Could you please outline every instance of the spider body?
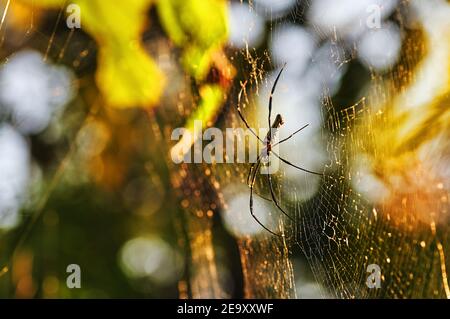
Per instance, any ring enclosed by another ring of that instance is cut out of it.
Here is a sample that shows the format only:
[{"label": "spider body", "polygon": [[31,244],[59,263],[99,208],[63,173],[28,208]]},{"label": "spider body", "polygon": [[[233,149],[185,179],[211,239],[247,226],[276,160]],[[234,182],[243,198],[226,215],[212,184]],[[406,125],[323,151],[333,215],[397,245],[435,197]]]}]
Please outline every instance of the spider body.
[{"label": "spider body", "polygon": [[[272,154],[284,163],[307,173],[318,175],[322,175],[322,174],[311,171],[291,163],[278,155],[273,149],[276,146],[290,139],[296,134],[306,128],[309,124],[305,125],[287,137],[280,141],[273,144],[273,142],[276,138],[280,128],[284,124],[284,120],[280,114],[277,114],[273,123],[271,122],[272,102],[277,83],[283,71],[284,67],[283,65],[274,82],[269,99],[269,107],[268,124],[270,128],[269,131],[263,140],[254,132],[241,112],[240,106],[238,104],[237,109],[238,113],[241,119],[252,134],[256,136],[257,138],[264,146],[258,157],[256,162],[251,165],[247,179],[247,184],[250,188],[250,197],[249,206],[251,215],[259,225],[271,234],[281,237],[283,236],[272,231],[263,224],[259,220],[254,213],[253,208],[253,198],[254,186],[260,165],[268,163]],[[266,175],[268,181],[271,198],[266,198],[258,194],[257,195],[266,200],[273,202],[276,207],[288,218],[292,221],[294,221],[279,204],[273,189],[272,180],[270,173],[264,175]]]},{"label": "spider body", "polygon": [[272,142],[277,138],[279,131],[280,127],[284,124],[284,120],[280,114],[277,114],[277,115],[272,125],[263,142],[264,147],[262,149],[260,153],[260,157],[263,162],[267,162],[273,147],[273,143]]}]

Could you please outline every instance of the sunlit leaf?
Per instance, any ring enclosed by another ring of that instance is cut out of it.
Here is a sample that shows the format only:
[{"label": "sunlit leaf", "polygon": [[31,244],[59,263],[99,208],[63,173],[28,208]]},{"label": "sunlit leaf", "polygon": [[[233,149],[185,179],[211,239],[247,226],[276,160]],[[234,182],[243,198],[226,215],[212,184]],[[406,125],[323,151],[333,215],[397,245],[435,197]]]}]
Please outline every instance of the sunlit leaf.
[{"label": "sunlit leaf", "polygon": [[203,79],[211,66],[213,53],[221,48],[226,41],[228,32],[226,14],[226,2],[222,0],[165,0],[158,2],[157,6],[161,22],[166,31],[174,43],[184,48],[182,60],[183,65],[186,71],[198,80]]},{"label": "sunlit leaf", "polygon": [[[198,81],[205,79],[214,61],[214,54],[221,50],[227,38],[228,32],[226,14],[226,2],[222,0],[165,0],[158,2],[157,7],[161,23],[172,41],[178,46],[183,48],[182,59],[182,65],[186,72]],[[223,102],[223,97],[226,93],[224,88],[218,85],[200,85],[201,100],[195,112],[190,116],[185,125],[186,129],[193,135],[195,121],[200,120],[206,125],[210,125],[215,119]],[[194,141],[188,137],[181,140],[172,150],[175,154],[181,154],[183,150],[187,150]]]},{"label": "sunlit leaf", "polygon": [[[97,84],[104,97],[107,104],[113,107],[131,107],[140,106],[144,107],[154,105],[158,102],[165,84],[164,76],[155,63],[142,47],[140,43],[140,34],[146,20],[146,13],[153,0],[106,1],[102,0],[77,0],[73,2],[80,6],[82,29],[95,38],[99,46],[99,58],[98,69],[96,74]],[[39,7],[60,8],[67,2],[64,0],[43,0],[33,3]],[[27,0],[30,4],[32,0]]]},{"label": "sunlit leaf", "polygon": [[224,94],[223,89],[218,85],[205,85],[200,89],[201,102],[196,110],[189,118],[186,123],[185,127],[187,131],[176,145],[171,150],[172,157],[182,159],[190,149],[196,139],[201,138],[195,134],[195,121],[202,121],[202,128],[206,125],[211,125],[211,122],[214,122],[217,115],[224,100]]},{"label": "sunlit leaf", "polygon": [[205,124],[211,124],[210,122],[214,120],[214,115],[219,111],[220,107],[223,102],[223,91],[221,87],[217,85],[207,85],[202,88],[200,94],[202,99],[200,105],[194,113],[189,119],[186,125],[186,129],[193,130],[195,120],[201,120]]}]

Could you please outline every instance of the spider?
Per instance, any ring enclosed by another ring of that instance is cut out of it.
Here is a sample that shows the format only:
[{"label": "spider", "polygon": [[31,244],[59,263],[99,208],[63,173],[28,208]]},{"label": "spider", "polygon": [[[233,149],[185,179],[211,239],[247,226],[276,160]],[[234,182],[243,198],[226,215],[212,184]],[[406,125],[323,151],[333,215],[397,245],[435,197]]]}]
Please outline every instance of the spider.
[{"label": "spider", "polygon": [[276,146],[287,141],[310,125],[308,124],[303,126],[287,137],[273,144],[273,141],[278,132],[279,128],[284,124],[284,120],[280,114],[277,114],[273,123],[272,123],[271,119],[273,95],[276,89],[277,84],[286,65],[284,65],[281,69],[276,78],[272,87],[269,99],[269,106],[268,123],[270,128],[263,141],[258,135],[249,125],[241,111],[239,103],[237,105],[237,110],[240,118],[247,128],[264,146],[264,147],[257,158],[255,163],[252,164],[249,170],[247,178],[247,184],[250,188],[250,197],[249,206],[251,215],[260,226],[270,233],[281,238],[283,236],[276,233],[264,225],[256,216],[253,209],[253,193],[268,201],[274,202],[273,203],[289,220],[294,221],[292,217],[288,215],[284,209],[280,205],[275,195],[273,188],[272,178],[270,173],[266,174],[270,191],[271,199],[262,196],[254,191],[254,185],[261,163],[269,163],[271,153],[284,163],[297,169],[312,174],[322,176],[323,174],[319,173],[303,168],[292,163],[278,155],[273,149]]}]

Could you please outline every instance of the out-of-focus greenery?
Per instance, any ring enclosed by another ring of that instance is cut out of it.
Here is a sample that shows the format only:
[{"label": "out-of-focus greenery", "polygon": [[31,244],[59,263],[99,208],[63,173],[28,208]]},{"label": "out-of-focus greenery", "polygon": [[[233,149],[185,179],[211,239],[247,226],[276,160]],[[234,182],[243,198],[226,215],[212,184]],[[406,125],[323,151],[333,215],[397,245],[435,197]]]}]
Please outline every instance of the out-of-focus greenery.
[{"label": "out-of-focus greenery", "polygon": [[[108,105],[114,107],[122,107],[153,106],[158,103],[165,85],[165,77],[152,58],[145,52],[140,43],[140,36],[146,20],[146,13],[153,0],[132,0],[124,2],[120,1],[84,0],[73,1],[80,6],[82,17],[82,28],[94,38],[99,46],[97,78],[97,84]],[[61,8],[66,4],[66,0],[45,0],[34,3],[38,6],[45,8]]]},{"label": "out-of-focus greenery", "polygon": [[[152,7],[153,0],[108,1],[98,0],[73,0],[81,9],[81,30],[69,31],[64,22],[66,0],[21,0],[12,6],[11,12],[21,16],[24,29],[33,24],[27,46],[45,53],[50,63],[58,61],[74,69],[80,79],[74,84],[81,90],[59,121],[42,134],[30,138],[33,158],[40,167],[41,181],[36,190],[36,198],[23,211],[22,224],[14,230],[0,234],[0,297],[177,297],[177,281],[184,276],[178,273],[171,282],[159,283],[146,278],[129,278],[120,267],[120,250],[126,242],[135,237],[157,234],[177,252],[180,247],[177,234],[180,230],[173,218],[181,212],[175,193],[166,191],[171,188],[170,175],[164,162],[167,151],[158,146],[158,135],[142,108],[162,108],[162,95],[168,78],[157,65],[148,47],[154,45],[151,41],[143,41],[143,33],[150,30],[159,39],[165,38],[181,48],[179,63],[184,72],[197,83],[199,96],[185,125],[189,128],[195,119],[211,122],[220,110],[227,88],[219,81],[207,82],[207,76],[211,68],[230,67],[224,62],[222,50],[227,37],[226,2],[221,0],[158,1],[158,7]],[[67,289],[66,284],[66,266],[73,263],[82,267],[82,289]],[[11,53],[20,49],[12,47]]]},{"label": "out-of-focus greenery", "polygon": [[174,43],[183,48],[183,65],[187,72],[193,76],[198,80],[203,80],[207,74],[211,65],[214,52],[220,50],[227,39],[228,29],[226,19],[226,2],[222,0],[167,0],[158,2],[157,6],[162,25]]},{"label": "out-of-focus greenery", "polygon": [[[222,0],[168,0],[166,1],[158,1],[157,8],[162,25],[172,41],[183,50],[182,57],[182,64],[187,74],[191,75],[199,84],[200,100],[196,109],[186,122],[185,126],[194,136],[194,121],[199,120],[206,124],[213,122],[220,110],[220,106],[224,103],[224,97],[227,93],[227,86],[203,83],[213,65],[222,73],[232,73],[231,68],[223,59],[215,63],[214,59],[221,54],[221,50],[227,39],[228,29],[226,18],[226,2]],[[181,141],[177,148],[187,148]]]},{"label": "out-of-focus greenery", "polygon": [[[159,100],[166,82],[163,74],[156,65],[155,61],[143,50],[140,44],[140,34],[145,22],[145,12],[155,0],[134,0],[123,2],[116,2],[97,0],[75,0],[81,9],[83,29],[93,36],[99,45],[97,84],[105,99],[110,106],[117,107],[130,107],[155,105]],[[214,53],[221,50],[227,38],[226,2],[222,0],[167,0],[157,1],[157,5],[160,21],[169,36],[175,44],[183,48],[182,63],[186,71],[199,81],[203,80],[211,67]],[[60,8],[67,2],[64,0],[43,0],[35,4],[41,7],[46,8]]]}]

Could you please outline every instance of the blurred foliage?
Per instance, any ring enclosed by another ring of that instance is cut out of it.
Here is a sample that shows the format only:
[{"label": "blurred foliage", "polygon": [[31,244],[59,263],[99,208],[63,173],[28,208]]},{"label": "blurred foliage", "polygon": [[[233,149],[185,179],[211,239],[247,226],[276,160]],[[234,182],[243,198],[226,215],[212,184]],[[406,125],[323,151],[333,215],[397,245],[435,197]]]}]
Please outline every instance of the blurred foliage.
[{"label": "blurred foliage", "polygon": [[[166,192],[170,187],[170,173],[163,160],[169,152],[161,146],[161,137],[155,121],[150,121],[145,110],[159,105],[170,73],[157,66],[153,48],[159,45],[153,39],[165,41],[162,46],[168,46],[169,41],[180,47],[180,56],[172,52],[187,76],[171,80],[171,82],[192,80],[194,95],[189,118],[182,119],[189,129],[196,118],[210,124],[220,111],[232,80],[233,70],[222,50],[227,38],[226,0],[159,1],[152,9],[153,0],[108,1],[96,0],[73,0],[81,9],[81,30],[68,30],[65,22],[67,0],[20,0],[12,3],[9,14],[12,25],[24,35],[23,44],[40,51],[48,60],[70,65],[79,77],[79,94],[68,106],[62,117],[41,135],[30,137],[33,156],[40,168],[41,176],[32,199],[23,212],[21,225],[13,231],[0,234],[0,297],[62,297],[66,298],[105,297],[176,297],[178,277],[164,284],[153,282],[147,278],[134,279],[127,277],[118,262],[120,248],[133,237],[157,234],[176,251],[180,248],[180,228],[173,216],[181,213],[178,200],[173,192]],[[82,267],[82,290],[66,289],[66,266],[73,263]],[[13,53],[21,49],[12,45],[9,52]],[[152,40],[145,39],[150,30]]]},{"label": "blurred foliage", "polygon": [[[153,0],[132,0],[124,2],[116,1],[114,5],[110,1],[94,0],[78,0],[74,2],[80,6],[82,18],[82,28],[94,38],[99,45],[97,79],[97,84],[104,98],[109,106],[118,107],[154,106],[158,103],[165,85],[165,78],[161,70],[157,66],[155,61],[145,52],[140,42],[141,33],[146,21],[146,13]],[[66,4],[66,0],[43,0],[35,4],[45,8],[61,8]]]},{"label": "blurred foliage", "polygon": [[[194,113],[190,116],[185,125],[186,129],[194,136],[194,122],[199,119],[203,125],[210,125],[215,121],[228,90],[229,83],[234,75],[234,70],[222,53],[222,49],[227,40],[228,32],[226,17],[226,0],[168,0],[166,1],[158,1],[157,7],[161,23],[170,38],[177,46],[181,47],[183,52],[181,57],[183,68],[196,82],[200,82],[198,107]],[[212,67],[216,68],[219,74],[218,84],[202,83],[208,75]],[[179,154],[178,149],[188,149],[194,140],[187,143],[183,140],[174,147],[174,153]]]},{"label": "blurred foliage", "polygon": [[[159,101],[166,82],[165,77],[154,61],[143,49],[140,43],[141,32],[146,22],[146,12],[154,0],[134,0],[112,4],[110,1],[94,0],[75,0],[81,8],[83,29],[93,36],[99,45],[97,83],[108,105],[115,107],[155,106]],[[226,7],[226,2],[222,0],[192,0],[186,1],[172,0],[158,1],[157,5],[160,21],[169,36],[175,44],[183,48],[182,64],[186,71],[196,79],[200,81],[205,78],[212,64],[214,54],[221,50],[227,38]],[[61,8],[66,4],[66,0],[43,0],[35,4],[41,7],[46,8]]]},{"label": "blurred foliage", "polygon": [[204,122],[209,123],[211,114],[217,114],[218,110],[218,106],[220,106],[223,101],[222,95],[223,95],[222,89],[217,85],[203,86],[200,93],[202,99],[200,104],[198,108],[188,120],[186,127],[189,130],[194,131],[194,120],[201,120]]},{"label": "blurred foliage", "polygon": [[[241,273],[251,268],[263,279],[258,283],[265,292],[277,287],[264,278],[275,279],[280,272],[287,279],[282,266],[267,261],[282,260],[279,253],[270,244],[252,255],[250,246],[242,250],[246,256],[240,259],[234,241],[221,225],[217,197],[223,180],[239,179],[241,171],[211,171],[200,166],[171,170],[171,162],[165,162],[170,146],[165,139],[175,123],[183,125],[192,133],[195,120],[201,120],[204,125],[213,125],[227,99],[232,104],[231,86],[236,73],[227,56],[233,56],[235,64],[251,64],[253,77],[256,81],[256,69],[264,74],[266,66],[249,56],[244,63],[224,49],[228,33],[226,0],[72,0],[81,7],[82,30],[68,30],[63,20],[68,0],[16,0],[11,6],[14,27],[21,26],[28,34],[18,41],[6,31],[1,54],[5,57],[26,47],[41,51],[48,59],[72,67],[78,76],[79,94],[56,123],[40,136],[28,136],[34,163],[34,198],[25,207],[20,226],[8,233],[0,233],[0,297],[172,297],[190,295],[189,279],[200,276],[192,263],[164,284],[153,282],[148,278],[129,278],[118,262],[121,247],[134,237],[158,236],[176,252],[182,251],[186,260],[193,260],[191,254],[202,250],[210,262],[213,249],[219,265],[227,265],[217,273],[228,286],[229,296],[239,296],[244,289],[239,286]],[[418,263],[429,263],[433,249],[423,253],[413,236],[405,239],[395,228],[375,229],[366,211],[359,212],[347,180],[340,174],[338,187],[324,187],[321,196],[304,205],[305,210],[322,214],[301,214],[306,224],[317,225],[305,232],[298,242],[305,247],[317,247],[324,252],[319,261],[334,273],[337,293],[347,284],[340,278],[355,278],[354,264],[363,265],[353,258],[362,258],[375,237],[386,243],[374,245],[376,252],[368,252],[366,256],[385,257],[385,253],[394,252],[384,263],[383,267],[393,267],[397,258],[403,271],[393,283],[400,293],[417,293],[408,287],[414,281],[402,281],[412,263],[404,263],[411,251],[421,258]],[[380,163],[388,168],[380,171],[389,178],[392,171],[403,172],[416,162],[393,151],[398,118],[389,123],[380,113],[379,131],[373,129],[372,121],[358,134],[364,141],[349,136],[349,151],[341,147],[339,138],[351,131],[354,122],[348,123],[348,110],[360,115],[356,104],[362,87],[368,86],[375,76],[355,59],[350,62],[342,86],[335,95],[328,111],[338,111],[340,115],[332,118],[340,129],[330,132],[336,141],[329,149],[339,144],[340,168],[345,173],[353,156],[345,156],[359,146],[366,151],[374,146],[374,158],[383,151],[401,165],[389,166],[385,156]],[[409,118],[421,120],[420,130],[414,130],[403,145],[415,148],[419,139],[448,127],[448,111],[441,110],[448,102],[448,84],[444,93],[433,106],[428,116],[419,117],[416,109]],[[211,233],[196,242],[190,235],[189,220],[206,215],[207,227],[212,226],[214,245],[207,246]],[[66,287],[66,266],[74,262],[82,267],[82,290],[71,290]],[[345,240],[351,234],[367,245],[340,245],[337,250],[328,237],[320,236],[322,224]],[[406,77],[413,65],[409,64],[387,75],[397,81]],[[415,268],[414,280],[422,275],[441,281],[440,273]],[[407,87],[406,82],[386,96],[393,97]],[[443,197],[423,197],[428,202],[439,202]],[[265,45],[254,52],[262,56],[269,48]],[[212,286],[213,280],[203,275],[203,284]],[[419,37],[412,33],[412,45],[416,46]],[[239,263],[246,258],[250,261],[248,268]],[[362,228],[355,219],[362,215]],[[407,202],[422,204],[414,197]],[[402,198],[394,197],[396,208]],[[424,189],[432,182],[417,185]],[[409,216],[415,210],[403,209]],[[429,291],[436,284],[430,280]],[[256,265],[265,265],[260,272]],[[436,119],[432,128],[430,119]],[[336,260],[342,266],[336,269]],[[387,290],[386,295],[396,294]]]},{"label": "blurred foliage", "polygon": [[225,11],[226,13],[226,2],[222,0],[167,0],[158,2],[157,6],[162,25],[174,43],[178,46],[183,48],[183,53],[182,62],[185,70],[197,80],[203,80],[206,76],[213,62],[213,56],[215,51],[220,51],[226,40],[228,32]]}]

